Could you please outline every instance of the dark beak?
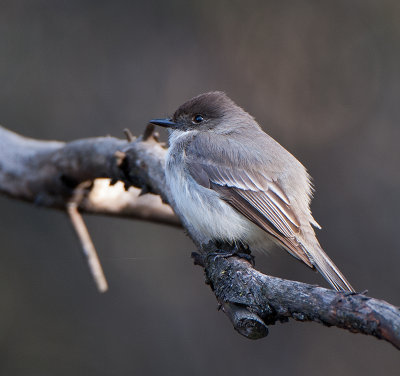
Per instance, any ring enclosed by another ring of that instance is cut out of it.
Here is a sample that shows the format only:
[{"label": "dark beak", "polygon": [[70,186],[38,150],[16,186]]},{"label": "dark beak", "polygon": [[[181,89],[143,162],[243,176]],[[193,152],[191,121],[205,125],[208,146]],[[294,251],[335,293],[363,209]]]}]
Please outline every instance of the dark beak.
[{"label": "dark beak", "polygon": [[173,120],[166,118],[168,119],[154,119],[149,121],[149,123],[150,123],[164,127],[172,127],[176,126],[176,123],[172,121]]}]

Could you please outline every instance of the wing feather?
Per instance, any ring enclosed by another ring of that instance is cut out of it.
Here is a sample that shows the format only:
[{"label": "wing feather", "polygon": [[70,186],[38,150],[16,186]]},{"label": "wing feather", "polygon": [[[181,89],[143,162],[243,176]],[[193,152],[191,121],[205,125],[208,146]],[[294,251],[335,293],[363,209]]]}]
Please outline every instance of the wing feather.
[{"label": "wing feather", "polygon": [[[301,260],[309,266],[313,266],[303,248],[296,238],[300,230],[300,224],[295,214],[292,209],[286,196],[276,183],[269,179],[262,180],[262,175],[252,171],[251,172],[240,169],[230,169],[223,166],[193,161],[188,162],[189,171],[197,182],[220,193],[222,197],[244,216],[269,233],[289,251],[292,255]],[[208,176],[209,182],[204,181],[204,175]],[[253,183],[256,180],[258,184]]]},{"label": "wing feather", "polygon": [[301,245],[298,242],[294,236],[287,237],[280,232],[279,228],[276,227],[273,222],[266,218],[265,210],[263,214],[257,209],[246,199],[239,193],[239,190],[233,189],[226,186],[225,187],[212,183],[211,184],[211,188],[220,193],[222,198],[230,204],[243,215],[275,238],[278,243],[282,244],[289,253],[296,258],[304,262],[309,267],[314,268],[307,255],[303,250]]},{"label": "wing feather", "polygon": [[[253,171],[247,171],[240,169],[233,170],[222,166],[200,163],[191,161],[189,171],[195,167],[196,170],[202,169],[209,178],[210,182],[223,187],[228,187],[232,190],[238,193],[241,197],[254,205],[260,213],[270,220],[275,227],[282,229],[286,236],[293,236],[299,231],[300,225],[296,215],[291,207],[287,198],[279,187],[275,181],[265,179],[261,182],[261,175]],[[259,180],[259,187],[253,183],[253,180]]]}]

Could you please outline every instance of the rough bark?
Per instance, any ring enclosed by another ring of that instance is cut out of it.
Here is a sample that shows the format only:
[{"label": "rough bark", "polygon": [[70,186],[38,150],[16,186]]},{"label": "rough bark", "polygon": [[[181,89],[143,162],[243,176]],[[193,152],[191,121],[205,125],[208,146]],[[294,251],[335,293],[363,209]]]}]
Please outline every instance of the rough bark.
[{"label": "rough bark", "polygon": [[[374,336],[391,342],[395,347],[400,348],[400,309],[384,301],[368,297],[360,293],[339,292],[317,286],[282,279],[265,275],[253,269],[247,261],[235,258],[225,259],[220,257],[214,258],[204,258],[206,275],[213,290],[223,309],[228,315],[233,323],[239,321],[239,325],[234,325],[237,330],[248,337],[255,338],[263,337],[267,331],[266,325],[270,325],[278,322],[286,322],[290,318],[300,321],[313,321],[328,326],[334,326],[348,330],[354,333],[361,333]],[[242,312],[243,306],[247,310]]]},{"label": "rough bark", "polygon": [[[68,143],[52,141],[40,141],[23,137],[0,126],[0,192],[14,198],[32,202],[38,205],[65,210],[67,204],[73,194],[75,188],[81,183],[87,181],[93,182],[80,204],[79,210],[87,213],[113,215],[129,217],[177,226],[181,226],[179,219],[174,213],[169,205],[163,203],[158,195],[141,195],[142,190],[132,186],[128,191],[124,189],[124,184],[131,185],[132,182],[128,183],[124,172],[120,167],[124,167],[124,154],[120,152],[130,144],[131,154],[136,147],[141,154],[143,148],[149,150],[149,156],[156,154],[157,158],[151,158],[161,163],[166,151],[152,138],[147,141],[129,142],[111,137],[103,137],[79,140]],[[137,178],[135,183],[146,190],[146,183],[141,183]]]},{"label": "rough bark", "polygon": [[[386,302],[360,294],[340,292],[315,286],[265,275],[257,271],[246,261],[235,257],[225,258],[205,253],[219,251],[205,244],[202,235],[188,224],[181,221],[171,208],[176,209],[165,181],[164,168],[166,150],[153,135],[151,126],[147,128],[144,136],[126,141],[110,137],[85,139],[67,143],[27,139],[0,127],[0,192],[14,198],[32,202],[47,207],[66,210],[76,188],[84,182],[92,182],[80,203],[79,210],[89,213],[124,216],[176,226],[183,226],[198,248],[202,248],[202,253],[193,255],[195,262],[204,268],[206,279],[216,296],[221,308],[230,319],[235,329],[244,336],[254,339],[268,335],[268,326],[278,321],[284,322],[291,318],[300,321],[313,321],[329,326],[334,326],[384,339],[400,349],[400,309]],[[123,190],[122,182],[126,188],[131,187],[128,191]],[[143,196],[138,193],[150,193]]]}]

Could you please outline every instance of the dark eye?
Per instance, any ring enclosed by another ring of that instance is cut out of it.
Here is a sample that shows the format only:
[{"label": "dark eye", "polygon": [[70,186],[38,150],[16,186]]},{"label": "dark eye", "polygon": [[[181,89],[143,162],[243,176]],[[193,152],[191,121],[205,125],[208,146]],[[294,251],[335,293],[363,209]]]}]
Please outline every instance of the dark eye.
[{"label": "dark eye", "polygon": [[198,114],[194,115],[192,119],[193,123],[197,123],[195,124],[201,123],[204,119],[202,115],[201,114]]}]

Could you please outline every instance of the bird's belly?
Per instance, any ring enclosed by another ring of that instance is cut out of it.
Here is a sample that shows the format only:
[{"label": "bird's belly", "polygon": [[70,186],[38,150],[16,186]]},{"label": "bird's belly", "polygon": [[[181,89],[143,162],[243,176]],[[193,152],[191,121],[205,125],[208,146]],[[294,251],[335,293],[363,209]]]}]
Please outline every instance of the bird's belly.
[{"label": "bird's belly", "polygon": [[219,197],[218,193],[212,190],[201,186],[194,181],[189,175],[188,179],[184,173],[178,173],[171,174],[167,167],[166,177],[176,205],[180,213],[191,226],[208,240],[219,240],[231,242],[235,242],[239,241],[250,246],[251,250],[265,250],[269,248],[271,244],[268,234],[250,221],[234,209],[227,203]]},{"label": "bird's belly", "polygon": [[170,187],[175,203],[181,215],[199,232],[210,239],[224,239],[233,241],[244,236],[248,229],[248,221],[220,198],[216,192],[201,186],[194,181],[184,178],[177,178],[177,175],[172,176],[167,173],[167,182]]}]

